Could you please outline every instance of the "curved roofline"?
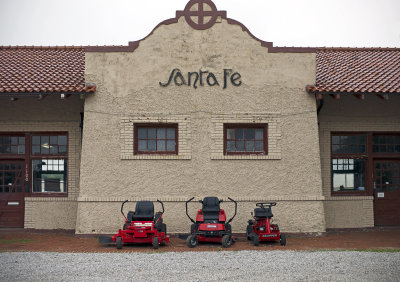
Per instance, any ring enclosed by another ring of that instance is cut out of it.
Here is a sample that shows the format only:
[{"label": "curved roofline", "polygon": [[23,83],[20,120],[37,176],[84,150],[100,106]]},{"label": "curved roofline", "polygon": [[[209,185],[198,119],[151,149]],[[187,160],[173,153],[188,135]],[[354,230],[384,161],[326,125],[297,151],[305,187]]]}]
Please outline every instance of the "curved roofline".
[{"label": "curved roofline", "polygon": [[[171,18],[163,21],[158,24],[147,36],[139,40],[135,41],[129,41],[128,45],[116,46],[86,46],[85,49],[86,52],[131,52],[135,51],[138,47],[141,41],[146,39],[153,34],[155,30],[159,28],[162,25],[168,25],[172,24],[177,23],[180,17],[185,17],[185,11],[176,11],[176,15],[175,18]],[[223,19],[227,20],[227,24],[238,25],[254,39],[260,42],[262,46],[268,48],[268,53],[315,53],[317,48],[311,47],[277,47],[273,46],[273,42],[264,41],[260,39],[253,35],[245,25],[240,22],[233,19],[227,18],[227,11],[218,11],[218,15]]]}]

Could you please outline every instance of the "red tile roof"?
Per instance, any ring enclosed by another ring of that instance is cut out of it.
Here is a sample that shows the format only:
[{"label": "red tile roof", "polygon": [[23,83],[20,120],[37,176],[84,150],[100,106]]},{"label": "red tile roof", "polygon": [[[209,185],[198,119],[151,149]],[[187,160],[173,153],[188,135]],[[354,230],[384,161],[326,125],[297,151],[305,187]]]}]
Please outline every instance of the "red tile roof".
[{"label": "red tile roof", "polygon": [[378,93],[382,94],[389,93],[400,93],[400,49],[394,48],[318,48],[316,54],[317,65],[316,78],[316,85],[307,86],[306,90],[313,93],[354,93],[358,94],[371,93]]},{"label": "red tile roof", "polygon": [[85,49],[82,47],[0,47],[0,94],[11,93],[66,93],[86,93],[95,92],[95,85],[89,85],[85,84],[84,74],[85,70]]}]

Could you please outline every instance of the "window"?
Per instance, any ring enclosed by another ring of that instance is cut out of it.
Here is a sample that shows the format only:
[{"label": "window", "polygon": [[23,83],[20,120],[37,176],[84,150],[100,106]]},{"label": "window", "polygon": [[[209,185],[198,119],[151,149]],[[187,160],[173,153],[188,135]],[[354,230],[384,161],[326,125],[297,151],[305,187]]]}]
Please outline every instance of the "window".
[{"label": "window", "polygon": [[35,135],[33,136],[32,137],[32,155],[66,155],[67,153],[67,136],[65,135],[41,135],[39,136]]},{"label": "window", "polygon": [[177,124],[146,124],[144,125],[135,125],[135,129],[134,133],[135,137],[135,145],[134,150],[135,154],[178,154],[178,128]]},{"label": "window", "polygon": [[363,193],[366,189],[366,178],[367,156],[367,134],[333,134],[331,137],[331,142],[332,158],[331,162],[332,182],[332,191],[341,193],[346,192],[359,192]]},{"label": "window", "polygon": [[366,160],[362,159],[332,159],[333,188],[333,191],[365,191],[365,166]]},{"label": "window", "polygon": [[374,135],[373,138],[373,153],[400,153],[400,135]]},{"label": "window", "polygon": [[14,154],[22,155],[25,154],[25,138],[24,136],[4,135],[0,137],[0,155],[3,154],[3,155]]},{"label": "window", "polygon": [[47,134],[43,135],[37,135],[33,135],[31,140],[32,144],[32,154],[31,158],[32,166],[32,173],[33,193],[63,193],[67,192],[66,186],[67,174],[67,135],[58,134],[54,135]]},{"label": "window", "polygon": [[224,154],[258,154],[267,155],[267,124],[257,125],[249,124],[232,125],[226,124],[224,127]]}]

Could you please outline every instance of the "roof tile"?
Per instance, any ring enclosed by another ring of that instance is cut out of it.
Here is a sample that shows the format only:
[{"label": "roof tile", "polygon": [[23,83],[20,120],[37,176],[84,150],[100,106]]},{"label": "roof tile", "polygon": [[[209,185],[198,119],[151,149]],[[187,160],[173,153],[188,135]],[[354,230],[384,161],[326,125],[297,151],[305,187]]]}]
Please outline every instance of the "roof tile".
[{"label": "roof tile", "polygon": [[317,66],[316,81],[316,85],[307,86],[307,91],[314,93],[333,92],[362,93],[366,92],[373,93],[400,93],[400,49],[392,48],[318,48],[316,54]]},{"label": "roof tile", "polygon": [[28,93],[65,92],[72,93],[87,92],[85,93],[95,92],[95,85],[86,85],[84,77],[85,65],[85,49],[82,47],[40,47],[36,46],[26,47],[0,47],[0,93]]}]

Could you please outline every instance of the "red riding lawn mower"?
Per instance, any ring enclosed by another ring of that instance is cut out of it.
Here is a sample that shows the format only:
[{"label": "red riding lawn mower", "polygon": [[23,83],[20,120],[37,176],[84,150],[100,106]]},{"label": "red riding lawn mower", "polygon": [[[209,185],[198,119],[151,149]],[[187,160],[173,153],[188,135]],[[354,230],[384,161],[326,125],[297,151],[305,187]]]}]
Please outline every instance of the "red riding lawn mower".
[{"label": "red riding lawn mower", "polygon": [[154,207],[153,202],[147,201],[139,201],[136,205],[135,212],[129,211],[126,217],[123,211],[124,205],[129,201],[122,202],[121,212],[125,219],[123,230],[119,229],[118,233],[111,237],[99,237],[99,243],[110,243],[115,242],[117,249],[122,249],[123,244],[136,243],[151,243],[154,249],[158,249],[160,245],[164,245],[170,242],[170,238],[166,234],[166,226],[163,222],[162,216],[164,212],[164,206],[162,202],[158,200],[162,207],[162,212],[157,212],[154,216]]},{"label": "red riding lawn mower", "polygon": [[220,200],[216,197],[206,197],[202,200],[198,200],[202,205],[202,209],[198,210],[195,221],[188,215],[188,203],[192,201],[195,198],[193,197],[186,202],[186,213],[188,217],[193,223],[191,226],[191,234],[187,237],[186,242],[189,247],[193,248],[200,242],[212,242],[221,243],[223,247],[227,248],[227,247],[231,246],[236,239],[232,235],[231,222],[236,215],[237,211],[237,202],[228,197],[228,199],[235,204],[235,213],[233,217],[226,222],[226,215],[224,210],[220,208],[220,204],[224,200]]},{"label": "red riding lawn mower", "polygon": [[256,206],[259,207],[254,209],[254,220],[249,220],[247,228],[247,239],[253,241],[254,246],[258,246],[260,241],[279,241],[282,246],[286,245],[286,236],[280,232],[279,228],[277,224],[271,224],[273,215],[271,209],[272,206],[276,206],[275,201],[270,203],[257,203]]}]

